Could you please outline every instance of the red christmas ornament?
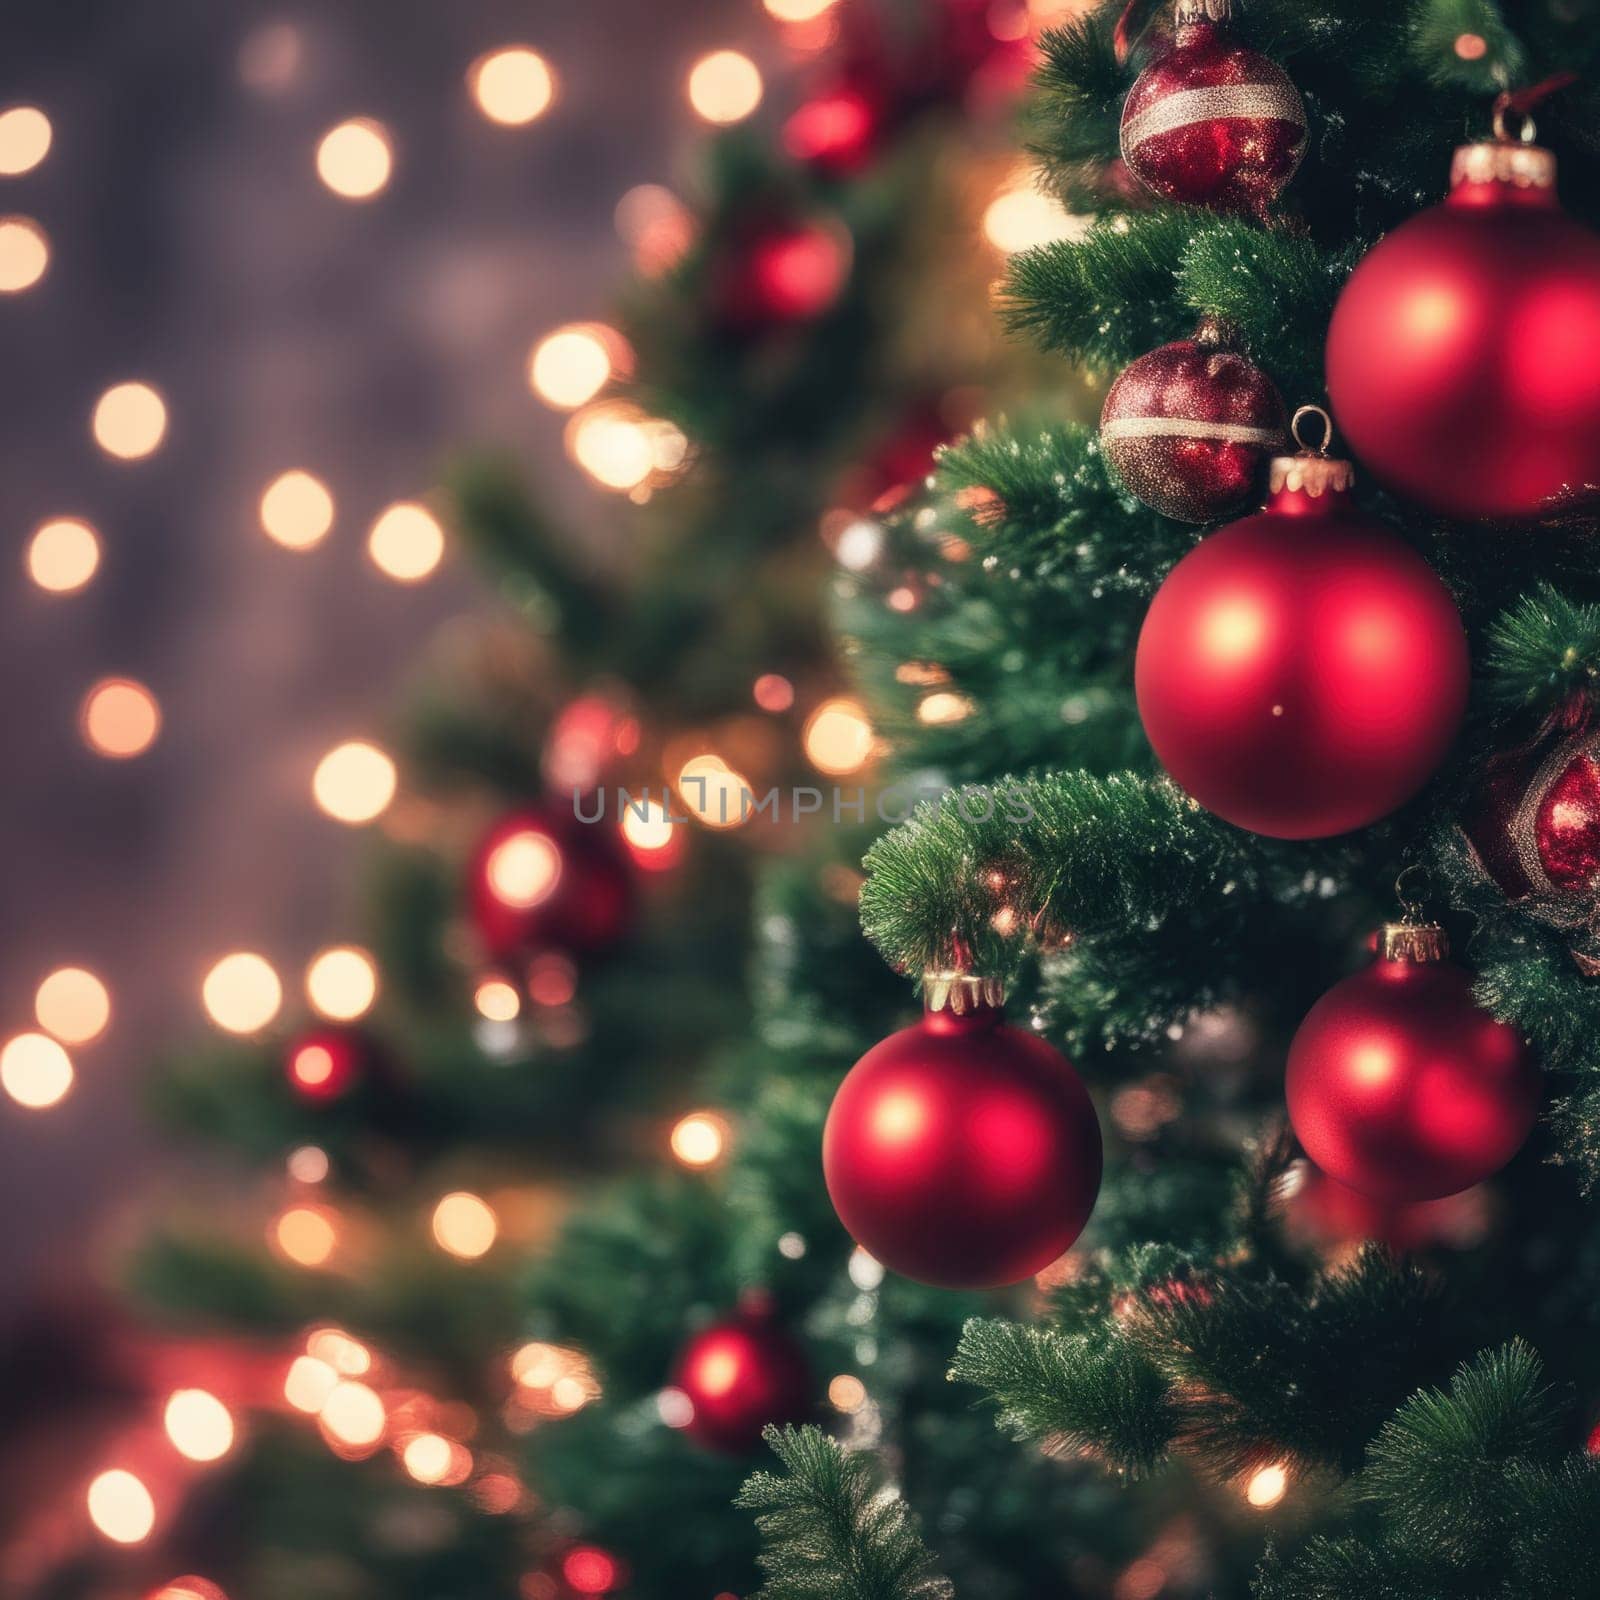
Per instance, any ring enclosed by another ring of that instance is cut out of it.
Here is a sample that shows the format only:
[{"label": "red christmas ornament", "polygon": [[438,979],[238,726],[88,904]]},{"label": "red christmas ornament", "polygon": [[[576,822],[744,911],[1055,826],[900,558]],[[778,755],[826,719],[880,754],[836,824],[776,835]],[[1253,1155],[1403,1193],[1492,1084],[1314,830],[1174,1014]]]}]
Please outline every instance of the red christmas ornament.
[{"label": "red christmas ornament", "polygon": [[863,169],[874,155],[884,131],[885,115],[881,94],[845,80],[826,87],[801,104],[784,125],[782,138],[785,152],[832,177],[847,177]]},{"label": "red christmas ornament", "polygon": [[291,1043],[284,1057],[285,1072],[294,1091],[306,1101],[330,1102],[341,1098],[369,1073],[373,1060],[372,1044],[361,1031],[349,1028],[330,1027],[307,1033]]},{"label": "red christmas ornament", "polygon": [[1137,700],[1146,734],[1168,773],[1203,806],[1231,823],[1273,837],[1299,839],[1336,835],[1375,822],[1411,798],[1435,770],[1454,738],[1466,705],[1470,670],[1460,614],[1428,563],[1381,526],[1362,517],[1353,505],[1349,463],[1304,456],[1276,459],[1266,508],[1207,537],[1169,574],[1150,607],[1138,643],[1135,672]]},{"label": "red christmas ornament", "polygon": [[889,1268],[919,1282],[949,1288],[984,1288],[1018,1282],[1045,1268],[1077,1240],[1094,1206],[1103,1167],[1100,1129],[1090,1098],[1067,1059],[1040,1039],[1002,1022],[995,986],[970,978],[926,979],[929,1007],[921,1021],[890,1036],[867,1052],[842,1081],[823,1132],[823,1166],[830,1198],[844,1226],[859,1244]]},{"label": "red christmas ornament", "polygon": [[1175,0],[1173,44],[1139,75],[1125,101],[1121,122],[1121,152],[1126,165],[1145,186],[1164,199],[1222,210],[1262,213],[1289,182],[1304,154],[1307,132],[1305,109],[1297,89],[1279,65],[1238,43],[1228,26],[1232,18],[1232,0]]},{"label": "red christmas ornament", "polygon": [[1475,1004],[1468,973],[1447,960],[1443,931],[1432,925],[1397,924],[1386,927],[1376,961],[1331,989],[1307,1014],[1291,1044],[1285,1083],[1290,1119],[1303,1148],[1320,1169],[1364,1195],[1386,1202],[1429,1200],[1455,1194],[1493,1175],[1517,1153],[1535,1123],[1540,1097],[1540,1076],[1519,1034]]},{"label": "red christmas ornament", "polygon": [[1600,237],[1567,217],[1556,200],[1554,159],[1547,150],[1503,140],[1458,148],[1447,199],[1394,230],[1361,261],[1335,306],[1326,353],[1327,384],[1335,411],[1356,455],[1389,487],[1434,512],[1462,518],[1524,519],[1585,508],[1600,494]]},{"label": "red christmas ornament", "polygon": [[1489,1223],[1486,1191],[1478,1186],[1440,1199],[1403,1203],[1380,1201],[1361,1193],[1306,1164],[1304,1179],[1285,1207],[1285,1224],[1291,1235],[1326,1250],[1342,1251],[1373,1240],[1400,1254],[1436,1247],[1464,1249],[1481,1242]]},{"label": "red christmas ornament", "polygon": [[836,302],[849,275],[852,255],[851,237],[841,224],[829,222],[769,221],[745,230],[732,246],[716,277],[715,301],[717,314],[726,327],[744,334],[813,321],[825,314]]},{"label": "red christmas ornament", "polygon": [[756,1448],[765,1425],[799,1422],[809,1413],[813,1397],[813,1375],[805,1350],[766,1306],[756,1303],[710,1325],[690,1339],[678,1358],[672,1381],[690,1400],[694,1413],[684,1427],[691,1437],[712,1450],[735,1454]]},{"label": "red christmas ornament", "polygon": [[1122,483],[1138,500],[1166,516],[1192,523],[1208,522],[1243,505],[1254,490],[1271,455],[1285,445],[1287,416],[1282,398],[1269,377],[1230,346],[1227,330],[1215,319],[1205,319],[1191,339],[1174,341],[1136,360],[1120,374],[1107,394],[1099,431],[1105,454]]},{"label": "red christmas ornament", "polygon": [[634,884],[625,853],[609,823],[583,824],[571,811],[552,806],[515,811],[494,825],[473,854],[466,877],[469,913],[491,961],[507,963],[536,951],[553,949],[588,955],[604,953],[622,939],[631,923],[634,909]]}]

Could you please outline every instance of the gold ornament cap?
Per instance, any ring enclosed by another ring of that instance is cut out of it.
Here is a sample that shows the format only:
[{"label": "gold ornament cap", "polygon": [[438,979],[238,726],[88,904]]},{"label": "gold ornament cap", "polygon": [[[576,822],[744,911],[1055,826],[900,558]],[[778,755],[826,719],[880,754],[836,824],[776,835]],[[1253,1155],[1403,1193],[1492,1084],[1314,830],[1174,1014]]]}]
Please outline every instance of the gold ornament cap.
[{"label": "gold ornament cap", "polygon": [[995,977],[985,977],[963,971],[929,969],[923,973],[921,987],[925,1008],[931,1012],[948,1011],[957,1017],[984,1009],[997,1009],[1003,1005],[1005,993],[1003,980]]},{"label": "gold ornament cap", "polygon": [[1531,115],[1514,107],[1510,94],[1503,94],[1496,100],[1493,112],[1493,139],[1460,146],[1454,152],[1451,170],[1451,188],[1496,183],[1524,190],[1552,190],[1556,187],[1557,165],[1555,153],[1535,143],[1536,129]]},{"label": "gold ornament cap", "polygon": [[1176,25],[1180,27],[1197,23],[1227,24],[1233,20],[1233,0],[1175,0],[1173,18]]},{"label": "gold ornament cap", "polygon": [[1438,923],[1403,921],[1383,925],[1379,933],[1378,952],[1382,960],[1424,964],[1444,961],[1449,955],[1449,943],[1445,931]]},{"label": "gold ornament cap", "polygon": [[[1269,470],[1269,491],[1274,494],[1282,492],[1303,493],[1314,499],[1334,491],[1347,491],[1356,479],[1351,461],[1329,457],[1327,453],[1333,438],[1332,420],[1327,411],[1315,405],[1303,405],[1296,410],[1290,424],[1291,435],[1300,448],[1300,453],[1292,456],[1283,455],[1272,458]],[[1322,443],[1314,449],[1302,434],[1302,426],[1312,417],[1322,420]]]}]

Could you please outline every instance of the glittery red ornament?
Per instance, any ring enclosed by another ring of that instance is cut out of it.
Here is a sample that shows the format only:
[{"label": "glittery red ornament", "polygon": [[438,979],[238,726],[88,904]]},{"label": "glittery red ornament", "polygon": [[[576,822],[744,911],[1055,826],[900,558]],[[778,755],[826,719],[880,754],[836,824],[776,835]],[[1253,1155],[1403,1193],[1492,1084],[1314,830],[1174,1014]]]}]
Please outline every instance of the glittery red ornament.
[{"label": "glittery red ornament", "polygon": [[1126,165],[1145,186],[1164,199],[1222,210],[1263,213],[1292,177],[1303,156],[1307,134],[1305,109],[1297,89],[1279,65],[1240,44],[1230,31],[1232,0],[1177,0],[1174,10],[1176,30],[1172,45],[1141,73],[1126,98],[1121,119],[1121,152]]},{"label": "glittery red ornament", "polygon": [[284,1067],[291,1086],[300,1097],[310,1102],[329,1102],[341,1098],[368,1074],[374,1055],[370,1040],[360,1030],[342,1027],[329,1027],[313,1031],[294,1040],[285,1052]]},{"label": "glittery red ornament", "polygon": [[1395,925],[1385,929],[1381,952],[1371,965],[1334,986],[1309,1012],[1291,1043],[1285,1084],[1290,1118],[1301,1144],[1318,1167],[1360,1193],[1382,1201],[1420,1201],[1455,1194],[1493,1175],[1518,1152],[1537,1118],[1541,1077],[1517,1031],[1493,1018],[1474,1001],[1470,975],[1446,959],[1443,934],[1431,926]]},{"label": "glittery red ornament", "polygon": [[1427,563],[1394,535],[1357,512],[1351,497],[1349,463],[1302,456],[1275,459],[1266,509],[1207,536],[1168,576],[1151,605],[1140,636],[1135,671],[1137,702],[1147,736],[1168,773],[1203,806],[1238,826],[1278,838],[1321,838],[1369,825],[1410,799],[1435,771],[1455,736],[1466,706],[1469,677],[1466,639],[1455,603]]},{"label": "glittery red ornament", "polygon": [[543,949],[585,954],[602,954],[622,939],[632,922],[635,896],[633,878],[614,824],[608,820],[585,825],[568,809],[555,804],[514,811],[492,826],[469,862],[466,887],[468,910],[489,959],[504,964]]},{"label": "glittery red ornament", "polygon": [[1286,410],[1272,379],[1231,346],[1226,328],[1213,319],[1205,320],[1192,338],[1165,345],[1132,362],[1112,384],[1101,415],[1100,436],[1105,454],[1123,485],[1140,501],[1167,516],[1186,522],[1207,522],[1243,506],[1258,485],[1270,456],[1286,444]]},{"label": "glittery red ornament", "polygon": [[1461,147],[1456,153],[1449,198],[1390,232],[1361,262],[1337,302],[1329,332],[1325,369],[1334,410],[1356,456],[1392,490],[1437,513],[1471,519],[1525,519],[1584,509],[1600,497],[1600,237],[1569,218],[1557,203],[1554,157],[1535,146],[1498,142]]},{"label": "glittery red ornament", "polygon": [[921,1282],[947,1288],[985,1288],[1021,1281],[1049,1265],[1077,1239],[1093,1209],[1101,1178],[1102,1150],[1098,1121],[1088,1094],[1066,1058],[1035,1036],[1007,1025],[973,980],[958,979],[952,994],[962,1013],[943,1006],[873,1047],[853,1066],[835,1097],[824,1132],[823,1161],[828,1193],[844,1226],[861,1246],[890,1269]]},{"label": "glittery red ornament", "polygon": [[812,1370],[804,1348],[764,1305],[754,1304],[708,1326],[689,1340],[678,1359],[671,1382],[688,1397],[694,1411],[684,1430],[706,1447],[728,1453],[743,1453],[758,1447],[764,1426],[803,1421],[812,1406],[814,1384]]}]

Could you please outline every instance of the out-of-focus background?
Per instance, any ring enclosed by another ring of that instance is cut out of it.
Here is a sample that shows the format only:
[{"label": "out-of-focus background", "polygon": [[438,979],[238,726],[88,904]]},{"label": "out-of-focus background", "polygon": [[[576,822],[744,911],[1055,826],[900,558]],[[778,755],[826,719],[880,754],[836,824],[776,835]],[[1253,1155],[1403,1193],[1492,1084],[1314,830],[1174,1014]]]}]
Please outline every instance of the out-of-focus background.
[{"label": "out-of-focus background", "polygon": [[[381,736],[386,711],[429,634],[481,594],[449,552],[418,578],[433,556],[427,524],[391,520],[386,572],[368,542],[386,508],[422,498],[461,443],[507,445],[583,537],[604,542],[609,523],[562,450],[562,420],[529,393],[529,349],[555,325],[601,313],[628,259],[616,212],[627,193],[671,178],[675,153],[701,129],[684,97],[685,73],[706,50],[733,45],[765,66],[771,20],[744,0],[452,0],[451,5],[341,0],[298,6],[66,0],[12,12],[0,65],[0,114],[37,108],[0,122],[0,528],[7,554],[0,584],[5,853],[0,1037],[35,1029],[35,991],[58,968],[87,969],[110,996],[105,1031],[74,1049],[74,1090],[49,1117],[0,1114],[0,1325],[84,1264],[115,1198],[188,1158],[159,1148],[138,1106],[141,1071],[157,1046],[201,1023],[204,974],[228,951],[260,951],[290,989],[353,916],[350,834],[313,801],[312,774],[336,745]],[[472,69],[509,45],[533,45],[555,69],[554,99],[528,121],[543,95],[516,60],[484,79]],[[289,472],[312,474],[333,502],[331,528],[314,489],[292,478],[274,502],[281,543],[263,531],[263,494]],[[115,691],[87,715],[90,693],[107,680],[132,680],[150,699]],[[75,589],[95,551],[79,530],[36,531],[67,518],[94,531],[99,564]],[[151,702],[160,724],[153,743],[129,757],[94,748],[144,744]],[[60,986],[60,1004],[95,1010],[77,983]]]}]

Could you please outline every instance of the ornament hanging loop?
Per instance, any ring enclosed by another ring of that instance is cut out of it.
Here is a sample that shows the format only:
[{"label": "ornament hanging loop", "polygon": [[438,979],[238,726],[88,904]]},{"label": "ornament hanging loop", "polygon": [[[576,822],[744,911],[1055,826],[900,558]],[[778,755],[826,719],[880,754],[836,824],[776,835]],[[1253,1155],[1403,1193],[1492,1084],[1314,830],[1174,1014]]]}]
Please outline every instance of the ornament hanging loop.
[{"label": "ornament hanging loop", "polygon": [[[1303,454],[1326,459],[1333,440],[1334,432],[1331,415],[1320,406],[1308,404],[1299,407],[1293,414],[1290,424],[1291,435]],[[1321,420],[1321,442],[1315,449],[1302,434],[1302,424],[1312,416]]]},{"label": "ornament hanging loop", "polygon": [[1403,868],[1397,876],[1394,887],[1395,897],[1402,909],[1404,921],[1421,925],[1426,922],[1426,903],[1432,892],[1432,878],[1426,867],[1418,863],[1411,863]]},{"label": "ornament hanging loop", "polygon": [[[1537,130],[1530,110],[1520,106],[1509,92],[1503,92],[1497,98],[1492,109],[1492,129],[1495,139],[1502,143],[1518,143],[1530,145],[1536,142]],[[1516,133],[1511,132],[1511,118],[1515,118]]]},{"label": "ornament hanging loop", "polygon": [[1403,912],[1400,922],[1386,923],[1379,932],[1378,948],[1381,959],[1391,962],[1432,963],[1445,959],[1449,952],[1448,939],[1442,927],[1427,918],[1426,903],[1432,892],[1432,879],[1426,868],[1417,863],[1410,863],[1399,872],[1393,890]]}]

